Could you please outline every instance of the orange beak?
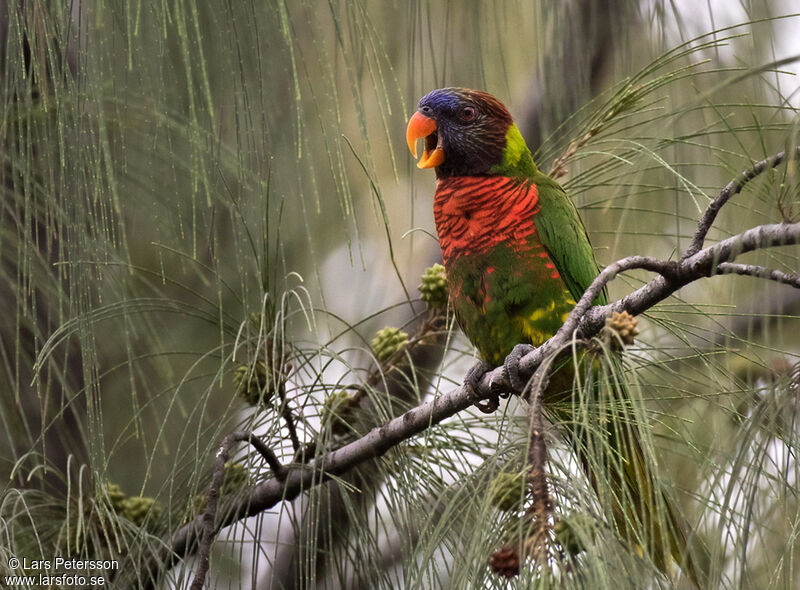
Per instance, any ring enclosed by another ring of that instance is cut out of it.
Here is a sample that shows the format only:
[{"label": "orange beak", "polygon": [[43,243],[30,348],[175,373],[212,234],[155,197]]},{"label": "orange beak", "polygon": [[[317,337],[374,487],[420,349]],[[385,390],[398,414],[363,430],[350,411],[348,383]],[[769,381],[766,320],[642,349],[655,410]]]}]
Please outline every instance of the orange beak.
[{"label": "orange beak", "polygon": [[[409,121],[406,135],[408,148],[413,156],[417,158],[417,140],[421,138],[427,138],[436,131],[437,128],[435,120],[426,116],[419,112],[415,112]],[[421,157],[416,166],[421,169],[430,168],[434,168],[442,164],[445,159],[444,149],[437,143],[434,148],[432,141],[426,140],[426,146]]]}]

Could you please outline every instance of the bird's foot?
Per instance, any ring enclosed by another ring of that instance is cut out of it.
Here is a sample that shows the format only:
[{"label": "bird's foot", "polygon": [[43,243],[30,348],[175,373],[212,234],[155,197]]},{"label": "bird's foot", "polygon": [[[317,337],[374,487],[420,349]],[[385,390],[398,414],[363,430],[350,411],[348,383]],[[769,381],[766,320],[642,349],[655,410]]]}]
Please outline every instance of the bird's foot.
[{"label": "bird's foot", "polygon": [[[478,386],[481,380],[486,373],[494,368],[493,366],[483,361],[478,361],[467,373],[464,380],[464,385],[468,390],[471,396],[478,397]],[[489,414],[494,412],[499,406],[500,393],[495,393],[492,387],[493,396],[484,401],[477,401],[472,404],[482,412]]]},{"label": "bird's foot", "polygon": [[517,344],[508,355],[505,360],[503,366],[503,372],[514,391],[514,393],[523,394],[525,390],[529,385],[528,381],[521,378],[519,372],[519,363],[521,358],[533,350],[533,346],[526,344]]}]

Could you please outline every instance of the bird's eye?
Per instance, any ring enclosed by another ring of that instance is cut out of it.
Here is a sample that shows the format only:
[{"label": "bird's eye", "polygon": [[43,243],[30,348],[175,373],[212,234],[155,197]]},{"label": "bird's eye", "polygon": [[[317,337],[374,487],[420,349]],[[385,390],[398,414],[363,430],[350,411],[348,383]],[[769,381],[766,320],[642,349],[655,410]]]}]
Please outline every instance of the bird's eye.
[{"label": "bird's eye", "polygon": [[427,106],[424,106],[420,107],[420,111],[424,114],[426,115],[430,115],[432,113],[432,109],[431,107],[426,105]]},{"label": "bird's eye", "polygon": [[461,120],[466,122],[471,121],[475,118],[476,114],[476,109],[471,106],[466,106],[461,109],[459,113],[459,117]]}]

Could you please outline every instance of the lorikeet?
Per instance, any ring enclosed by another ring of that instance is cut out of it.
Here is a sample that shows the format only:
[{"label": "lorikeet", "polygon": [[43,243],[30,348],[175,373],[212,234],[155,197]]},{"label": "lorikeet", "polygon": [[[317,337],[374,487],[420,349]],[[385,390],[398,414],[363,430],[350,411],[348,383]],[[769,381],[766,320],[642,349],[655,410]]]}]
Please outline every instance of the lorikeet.
[{"label": "lorikeet", "polygon": [[[459,325],[487,364],[499,366],[518,343],[541,344],[555,333],[598,272],[598,266],[579,213],[560,185],[539,170],[520,132],[504,105],[489,93],[461,88],[442,88],[429,93],[421,99],[407,126],[407,143],[412,155],[417,156],[416,141],[424,137],[425,148],[417,166],[435,169],[437,180],[434,201],[434,216],[448,282],[450,298]],[[649,554],[666,572],[670,553],[696,578],[696,572],[684,553],[686,543],[681,526],[669,504],[660,520],[654,513],[658,493],[633,427],[616,424],[606,426],[610,454],[616,454],[607,464],[617,466],[615,473],[604,474],[611,488],[612,515],[621,534]],[[585,441],[571,441],[593,485],[597,486],[597,461],[587,461]],[[575,421],[561,402],[556,417],[566,429],[576,429]],[[572,381],[571,362],[550,383]],[[604,293],[594,303],[606,303]]]}]

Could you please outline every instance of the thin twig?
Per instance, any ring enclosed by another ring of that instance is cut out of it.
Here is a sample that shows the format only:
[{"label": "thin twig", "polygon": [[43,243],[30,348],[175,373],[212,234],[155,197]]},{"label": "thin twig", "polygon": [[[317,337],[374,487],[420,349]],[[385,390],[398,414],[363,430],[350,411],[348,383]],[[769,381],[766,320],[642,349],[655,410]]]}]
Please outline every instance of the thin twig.
[{"label": "thin twig", "polygon": [[572,141],[564,152],[554,160],[548,172],[548,176],[557,179],[566,175],[566,164],[568,160],[591,140],[600,130],[601,126],[599,125],[591,129],[580,138]]},{"label": "thin twig", "polygon": [[761,266],[755,265],[725,262],[718,265],[716,270],[718,274],[735,274],[770,280],[780,283],[790,285],[796,288],[800,288],[800,275],[787,273],[775,269],[771,269]]},{"label": "thin twig", "polygon": [[199,517],[201,525],[201,535],[198,551],[198,564],[194,579],[191,586],[191,590],[202,590],[208,572],[210,551],[217,530],[215,524],[220,493],[225,474],[225,466],[230,457],[230,449],[238,442],[247,441],[256,449],[272,468],[276,481],[284,481],[286,476],[286,470],[280,463],[273,451],[254,434],[241,431],[237,431],[227,435],[221,443],[216,455],[212,479],[208,489],[206,501],[206,508],[203,514]]},{"label": "thin twig", "polygon": [[624,258],[611,264],[601,271],[577,303],[567,320],[559,331],[568,334],[572,333],[576,328],[580,318],[584,316],[586,312],[591,306],[592,302],[603,290],[609,282],[622,272],[637,269],[648,270],[659,274],[663,277],[675,280],[680,272],[680,268],[676,262],[664,261],[651,257],[634,255]]},{"label": "thin twig", "polygon": [[[624,298],[614,306],[614,311],[627,310],[634,315],[641,313],[679,288],[699,278],[714,276],[720,264],[733,261],[740,255],[755,250],[800,244],[800,223],[782,223],[778,224],[768,224],[752,228],[705,249],[679,263],[678,267],[679,281],[664,281],[665,285],[651,288],[651,293],[644,293],[641,288]],[[587,314],[587,320],[598,321],[595,317],[596,309],[591,314]]]},{"label": "thin twig", "polygon": [[217,453],[211,482],[207,494],[205,511],[201,517],[202,530],[198,554],[198,564],[196,574],[191,586],[191,590],[202,590],[209,567],[209,557],[211,545],[216,534],[215,521],[220,490],[224,477],[224,466],[229,458],[229,450],[236,440],[229,434],[223,441]]},{"label": "thin twig", "polygon": [[[726,204],[728,200],[740,192],[748,182],[768,169],[775,168],[783,162],[786,155],[784,151],[756,163],[752,167],[744,171],[738,176],[729,182],[708,206],[702,217],[698,223],[696,231],[691,243],[681,258],[686,259],[698,253],[703,246],[706,237],[721,208]],[[800,145],[795,150],[795,157],[800,157]]]},{"label": "thin twig", "polygon": [[296,424],[286,396],[285,387],[282,382],[278,389],[279,396],[281,401],[280,410],[280,414],[285,422],[293,450],[296,454],[300,450],[301,444],[297,432]]},{"label": "thin twig", "polygon": [[530,471],[528,477],[532,499],[532,503],[529,511],[534,519],[534,550],[538,555],[549,542],[548,528],[554,505],[549,489],[549,484],[546,473],[547,457],[547,450],[544,433],[542,397],[547,387],[555,356],[551,356],[537,368],[531,380],[530,399],[530,445],[528,450]]},{"label": "thin twig", "polygon": [[247,441],[255,448],[270,467],[275,477],[280,481],[285,480],[286,474],[286,467],[282,465],[273,451],[264,443],[262,439],[252,433],[238,432],[233,434],[237,436],[239,441]]}]

